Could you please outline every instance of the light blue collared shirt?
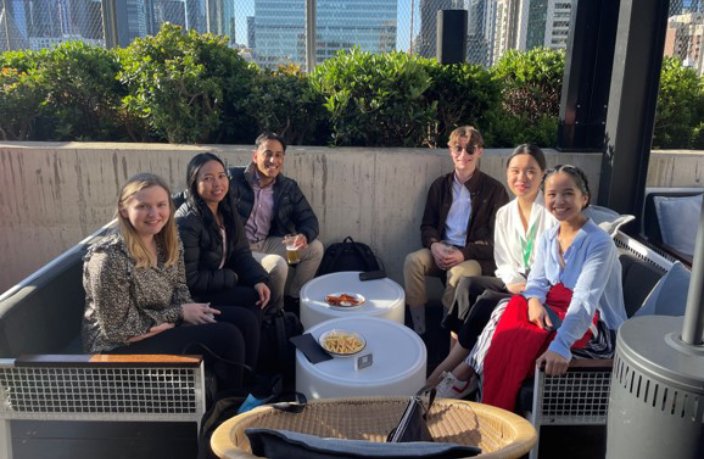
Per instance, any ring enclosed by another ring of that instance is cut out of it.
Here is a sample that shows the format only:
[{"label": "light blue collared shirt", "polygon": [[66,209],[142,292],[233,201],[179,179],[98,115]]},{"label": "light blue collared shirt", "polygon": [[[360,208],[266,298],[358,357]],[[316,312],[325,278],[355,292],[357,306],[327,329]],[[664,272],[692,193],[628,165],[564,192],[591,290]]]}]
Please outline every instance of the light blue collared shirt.
[{"label": "light blue collared shirt", "polygon": [[466,244],[467,230],[471,216],[471,195],[464,183],[459,182],[456,175],[453,174],[452,192],[453,198],[452,203],[447,216],[445,226],[445,241],[450,244],[459,247],[464,247]]},{"label": "light blue collared shirt", "polygon": [[536,298],[543,304],[550,288],[560,282],[574,293],[562,324],[548,349],[559,354],[568,359],[572,357],[570,349],[574,342],[582,337],[591,324],[595,311],[599,310],[601,318],[610,330],[616,330],[627,318],[623,296],[621,277],[621,267],[616,246],[609,235],[589,219],[579,231],[564,256],[565,268],[560,267],[560,260],[558,236],[559,225],[545,231],[538,245],[535,260],[529,275],[526,288],[523,294],[526,298]]}]

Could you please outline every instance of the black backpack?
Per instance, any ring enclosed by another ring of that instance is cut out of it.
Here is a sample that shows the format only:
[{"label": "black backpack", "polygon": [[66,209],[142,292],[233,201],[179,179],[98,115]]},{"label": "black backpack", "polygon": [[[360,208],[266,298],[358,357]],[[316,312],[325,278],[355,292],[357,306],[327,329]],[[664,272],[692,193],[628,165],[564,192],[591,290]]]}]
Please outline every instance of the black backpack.
[{"label": "black backpack", "polygon": [[374,271],[382,269],[381,264],[369,246],[363,243],[355,242],[349,235],[340,243],[335,243],[331,245],[326,249],[320,265],[316,275],[318,276],[326,274],[344,271]]}]

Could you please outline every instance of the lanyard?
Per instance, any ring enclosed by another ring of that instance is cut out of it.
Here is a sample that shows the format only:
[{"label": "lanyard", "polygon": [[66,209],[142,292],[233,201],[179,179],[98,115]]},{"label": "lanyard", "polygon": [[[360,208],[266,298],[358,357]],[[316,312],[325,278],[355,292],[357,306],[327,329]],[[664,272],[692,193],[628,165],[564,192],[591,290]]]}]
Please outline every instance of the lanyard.
[{"label": "lanyard", "polygon": [[533,222],[535,223],[530,227],[525,240],[519,233],[519,239],[522,251],[523,265],[524,268],[527,274],[530,267],[530,260],[533,249],[536,234],[537,230],[537,222]]}]

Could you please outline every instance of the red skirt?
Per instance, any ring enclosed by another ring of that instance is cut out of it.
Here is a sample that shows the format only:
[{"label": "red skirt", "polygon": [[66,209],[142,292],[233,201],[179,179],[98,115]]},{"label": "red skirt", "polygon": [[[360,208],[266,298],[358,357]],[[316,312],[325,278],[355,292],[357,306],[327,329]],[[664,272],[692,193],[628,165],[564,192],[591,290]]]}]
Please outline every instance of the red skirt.
[{"label": "red skirt", "polygon": [[[524,380],[533,374],[536,359],[544,352],[554,337],[556,332],[543,329],[528,321],[528,302],[523,296],[513,295],[498,323],[484,361],[482,384],[482,402],[512,411],[514,410],[518,392]],[[551,308],[562,321],[572,298],[572,291],[560,283],[552,286],[546,297],[545,306]],[[590,328],[581,339],[574,343],[572,349],[582,349],[592,338],[592,333]],[[599,316],[597,311],[593,319],[594,324],[598,323]]]}]

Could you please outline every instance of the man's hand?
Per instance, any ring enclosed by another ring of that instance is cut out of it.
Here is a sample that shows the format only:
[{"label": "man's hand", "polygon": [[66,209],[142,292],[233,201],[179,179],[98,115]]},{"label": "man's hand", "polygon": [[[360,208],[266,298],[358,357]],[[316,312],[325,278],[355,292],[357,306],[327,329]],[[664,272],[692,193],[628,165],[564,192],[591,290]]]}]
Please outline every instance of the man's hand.
[{"label": "man's hand", "polygon": [[211,323],[216,323],[214,316],[222,313],[218,310],[210,307],[210,303],[186,303],[181,305],[183,321],[187,323],[195,325]]},{"label": "man's hand", "polygon": [[539,357],[536,362],[539,366],[544,368],[545,373],[550,376],[558,376],[566,373],[569,366],[569,361],[559,354],[548,350]]},{"label": "man's hand", "polygon": [[133,336],[127,339],[127,343],[135,343],[143,340],[149,338],[169,329],[174,328],[175,324],[166,322],[155,326],[150,328],[150,329],[147,333],[140,335]]},{"label": "man's hand", "polygon": [[256,304],[263,310],[268,304],[270,299],[271,293],[269,288],[264,282],[260,282],[256,284],[255,283],[254,288],[257,292],[259,296],[259,300]]},{"label": "man's hand", "polygon": [[445,269],[449,269],[463,262],[464,260],[464,256],[463,252],[455,247],[450,246],[451,248],[449,251],[448,249],[444,259]]},{"label": "man's hand", "polygon": [[437,241],[430,244],[430,250],[434,260],[435,264],[441,269],[446,269],[444,262],[445,250],[445,245],[441,242]]},{"label": "man's hand", "polygon": [[528,321],[543,329],[551,329],[553,325],[549,317],[545,308],[538,299],[534,298],[530,298],[528,301]]},{"label": "man's hand", "polygon": [[307,238],[304,234],[300,233],[296,233],[298,234],[295,234],[296,242],[296,249],[300,250],[304,249],[308,246],[308,242]]},{"label": "man's hand", "polygon": [[525,282],[518,282],[520,283],[515,283],[506,285],[506,289],[511,293],[515,295],[515,294],[519,294],[523,292],[525,290],[526,284]]}]

